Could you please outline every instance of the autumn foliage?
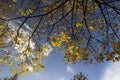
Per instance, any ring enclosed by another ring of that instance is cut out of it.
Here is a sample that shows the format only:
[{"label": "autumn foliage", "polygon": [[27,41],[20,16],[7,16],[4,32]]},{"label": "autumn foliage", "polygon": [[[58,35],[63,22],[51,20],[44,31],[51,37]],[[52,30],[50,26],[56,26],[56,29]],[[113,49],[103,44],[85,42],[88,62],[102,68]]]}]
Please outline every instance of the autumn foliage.
[{"label": "autumn foliage", "polygon": [[120,59],[120,1],[118,0],[0,0],[0,7],[2,7],[0,10],[0,64],[7,64],[11,67],[10,72],[12,74],[18,73],[22,75],[23,75],[30,71],[33,72],[37,72],[40,70],[44,70],[44,66],[40,61],[42,60],[51,53],[52,55],[52,50],[57,48],[64,56],[62,62],[67,63],[73,64],[78,62],[82,62],[85,64],[95,64],[100,63],[106,61],[119,61]]}]

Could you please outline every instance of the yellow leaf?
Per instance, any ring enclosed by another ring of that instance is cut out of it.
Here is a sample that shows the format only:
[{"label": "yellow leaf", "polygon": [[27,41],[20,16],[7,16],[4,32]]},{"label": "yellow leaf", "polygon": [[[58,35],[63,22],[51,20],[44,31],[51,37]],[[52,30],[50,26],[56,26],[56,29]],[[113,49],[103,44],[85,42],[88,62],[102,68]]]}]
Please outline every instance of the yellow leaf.
[{"label": "yellow leaf", "polygon": [[3,24],[0,24],[0,29],[2,29],[4,27]]},{"label": "yellow leaf", "polygon": [[59,47],[61,45],[60,40],[58,43],[57,40],[53,37],[51,40],[52,45],[54,46],[58,46]]},{"label": "yellow leaf", "polygon": [[7,33],[5,34],[7,38],[12,38],[13,35],[11,33]]},{"label": "yellow leaf", "polygon": [[47,50],[47,46],[45,46],[47,45],[43,46],[43,50]]},{"label": "yellow leaf", "polygon": [[88,27],[92,30],[94,30],[96,29],[92,26],[90,26]]},{"label": "yellow leaf", "polygon": [[13,2],[17,2],[17,0],[12,0]]},{"label": "yellow leaf", "polygon": [[10,74],[15,74],[15,73],[13,69],[10,69]]},{"label": "yellow leaf", "polygon": [[80,53],[76,53],[76,59],[80,59],[81,56]]},{"label": "yellow leaf", "polygon": [[28,68],[23,68],[20,74],[20,75],[24,75],[29,71]]},{"label": "yellow leaf", "polygon": [[64,56],[64,60],[68,60],[68,56]]},{"label": "yellow leaf", "polygon": [[21,63],[17,65],[20,67],[23,67],[24,65],[25,64]]},{"label": "yellow leaf", "polygon": [[4,43],[4,39],[2,37],[0,40],[0,44]]},{"label": "yellow leaf", "polygon": [[81,41],[78,43],[82,44],[83,42],[83,40],[79,40]]},{"label": "yellow leaf", "polygon": [[41,55],[38,57],[42,60],[44,60],[44,56],[42,55]]},{"label": "yellow leaf", "polygon": [[68,49],[70,50],[74,48],[76,46],[71,45],[68,45]]},{"label": "yellow leaf", "polygon": [[2,33],[4,32],[0,31],[0,35],[4,34]]},{"label": "yellow leaf", "polygon": [[76,23],[76,27],[79,28],[77,27],[82,27],[84,25],[80,23]]},{"label": "yellow leaf", "polygon": [[118,28],[118,24],[115,23],[111,25],[116,28],[117,26]]},{"label": "yellow leaf", "polygon": [[70,64],[73,64],[75,62],[72,60],[68,60],[69,65]]},{"label": "yellow leaf", "polygon": [[8,66],[12,66],[12,64],[14,63],[10,62],[9,61]]},{"label": "yellow leaf", "polygon": [[80,53],[80,48],[78,47],[76,47],[76,52],[79,53]]},{"label": "yellow leaf", "polygon": [[73,50],[69,50],[70,54],[73,54]]},{"label": "yellow leaf", "polygon": [[53,37],[51,40],[52,45],[55,46],[56,46],[56,39]]},{"label": "yellow leaf", "polygon": [[32,12],[32,10],[31,9],[27,9],[27,14],[31,14]]},{"label": "yellow leaf", "polygon": [[4,59],[0,57],[0,62],[4,62],[5,60]]},{"label": "yellow leaf", "polygon": [[42,65],[40,65],[40,70],[44,70],[44,66]]}]

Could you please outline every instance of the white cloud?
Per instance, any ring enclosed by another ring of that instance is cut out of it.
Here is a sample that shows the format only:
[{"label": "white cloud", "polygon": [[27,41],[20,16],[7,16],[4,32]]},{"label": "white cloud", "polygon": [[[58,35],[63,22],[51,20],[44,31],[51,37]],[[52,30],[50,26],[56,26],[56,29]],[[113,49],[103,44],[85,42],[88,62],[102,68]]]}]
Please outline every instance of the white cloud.
[{"label": "white cloud", "polygon": [[110,63],[106,66],[101,74],[102,74],[101,77],[101,79],[99,80],[120,80],[120,62],[112,62],[114,63]]},{"label": "white cloud", "polygon": [[43,47],[45,47],[45,50],[44,48],[42,52],[44,53],[44,56],[49,56],[52,50],[53,50],[50,44],[46,42],[46,43],[43,44]]},{"label": "white cloud", "polygon": [[67,67],[66,68],[68,73],[70,73],[74,74],[75,73],[71,66],[67,65]]},{"label": "white cloud", "polygon": [[[22,44],[19,43],[19,45],[17,45],[16,43],[15,48],[17,51],[17,52],[21,52],[25,50],[28,45],[28,42],[25,42],[28,38],[29,40],[29,37],[31,37],[33,31],[32,30],[29,26],[29,24],[28,26],[25,22],[22,28],[20,28],[20,32],[22,32],[22,34],[23,38],[19,38],[19,42],[22,42],[20,43]],[[22,22],[20,21],[10,21],[8,25],[11,30],[9,31],[13,32],[13,36],[17,35],[16,29],[17,30],[18,29]],[[46,42],[46,43],[43,44],[43,46],[46,46],[46,50],[41,51],[44,53],[44,56],[49,56],[50,52],[53,50],[51,46],[51,45]],[[30,47],[33,51],[35,48],[35,41],[34,43],[31,39],[30,42]],[[24,43],[24,46],[22,45]],[[25,40],[24,41],[24,39],[25,39]]]}]

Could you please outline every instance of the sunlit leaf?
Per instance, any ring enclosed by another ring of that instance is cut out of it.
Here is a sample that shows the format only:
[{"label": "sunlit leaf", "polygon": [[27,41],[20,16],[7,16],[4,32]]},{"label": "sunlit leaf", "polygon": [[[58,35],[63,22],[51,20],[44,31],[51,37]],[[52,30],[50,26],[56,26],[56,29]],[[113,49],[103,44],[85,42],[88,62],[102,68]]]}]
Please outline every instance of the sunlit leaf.
[{"label": "sunlit leaf", "polygon": [[92,30],[96,30],[93,26],[89,26],[90,29]]},{"label": "sunlit leaf", "polygon": [[2,29],[4,27],[3,24],[0,24],[0,29]]},{"label": "sunlit leaf", "polygon": [[12,0],[13,2],[17,2],[19,0]]},{"label": "sunlit leaf", "polygon": [[76,23],[76,27],[79,28],[77,27],[82,27],[84,25],[80,23]]}]

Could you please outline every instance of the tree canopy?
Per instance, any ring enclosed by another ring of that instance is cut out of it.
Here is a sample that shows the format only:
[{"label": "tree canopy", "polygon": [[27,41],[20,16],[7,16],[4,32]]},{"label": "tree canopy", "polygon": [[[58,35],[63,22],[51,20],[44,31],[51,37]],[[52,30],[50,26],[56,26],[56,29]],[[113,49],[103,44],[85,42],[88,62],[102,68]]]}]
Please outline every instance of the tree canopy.
[{"label": "tree canopy", "polygon": [[19,73],[23,75],[30,71],[34,72],[38,72],[39,69],[43,71],[44,67],[40,62],[40,60],[44,60],[45,55],[49,56],[48,55],[53,49],[54,48],[58,48],[64,56],[63,61],[65,63],[70,63],[83,62],[84,64],[93,63],[95,64],[103,62],[106,60],[109,61],[119,61],[120,59],[120,1],[118,0],[0,0],[0,55],[0,64],[2,64],[6,63],[10,66],[14,66],[14,68],[10,69],[10,73],[15,74],[15,73]]},{"label": "tree canopy", "polygon": [[81,73],[78,73],[74,74],[73,78],[70,80],[88,80],[87,75],[84,74],[80,72]]}]

